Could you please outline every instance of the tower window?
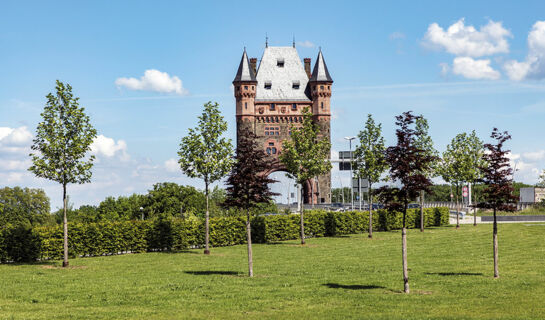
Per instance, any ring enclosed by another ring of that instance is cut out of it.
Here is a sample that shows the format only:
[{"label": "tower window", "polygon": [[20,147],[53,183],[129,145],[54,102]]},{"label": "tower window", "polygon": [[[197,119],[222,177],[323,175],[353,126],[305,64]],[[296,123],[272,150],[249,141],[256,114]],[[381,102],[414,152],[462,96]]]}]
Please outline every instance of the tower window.
[{"label": "tower window", "polygon": [[245,90],[248,90],[248,86],[246,84],[244,87]]},{"label": "tower window", "polygon": [[324,108],[324,104],[325,103],[321,102],[321,107],[322,111]]},{"label": "tower window", "polygon": [[293,81],[292,85],[292,89],[299,89],[300,87],[300,82],[296,80],[297,81]]},{"label": "tower window", "polygon": [[271,81],[266,81],[264,85],[264,88],[267,89],[271,89],[272,85]]},{"label": "tower window", "polygon": [[278,60],[277,58],[277,67],[283,68],[284,66],[284,60],[283,58],[279,58]]},{"label": "tower window", "polygon": [[292,110],[295,111],[297,110],[297,104],[293,103],[292,106]]},{"label": "tower window", "polygon": [[245,102],[245,109],[247,109],[247,102]]},{"label": "tower window", "polygon": [[276,154],[277,153],[277,149],[274,147],[272,147],[272,154]]},{"label": "tower window", "polygon": [[269,146],[266,150],[267,154],[270,155],[271,153],[271,149]]},{"label": "tower window", "polygon": [[275,105],[273,102],[270,106],[270,111],[275,111]]},{"label": "tower window", "polygon": [[265,127],[265,132],[264,130],[265,135],[270,136],[276,135],[278,136],[280,132],[280,128],[278,127]]},{"label": "tower window", "polygon": [[323,84],[322,86],[321,84],[320,89],[323,90],[324,88]]}]

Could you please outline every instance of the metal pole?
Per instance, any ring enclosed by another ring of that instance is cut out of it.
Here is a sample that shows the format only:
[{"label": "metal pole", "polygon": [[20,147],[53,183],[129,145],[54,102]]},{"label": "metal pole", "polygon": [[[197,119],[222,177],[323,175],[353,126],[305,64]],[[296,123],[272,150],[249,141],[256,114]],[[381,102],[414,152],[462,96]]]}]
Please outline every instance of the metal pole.
[{"label": "metal pole", "polygon": [[353,169],[352,165],[353,163],[352,159],[351,146],[351,142],[353,138],[350,138],[349,141],[349,145],[350,163],[350,171],[351,191],[351,204],[352,212],[354,209],[354,205],[353,188]]}]

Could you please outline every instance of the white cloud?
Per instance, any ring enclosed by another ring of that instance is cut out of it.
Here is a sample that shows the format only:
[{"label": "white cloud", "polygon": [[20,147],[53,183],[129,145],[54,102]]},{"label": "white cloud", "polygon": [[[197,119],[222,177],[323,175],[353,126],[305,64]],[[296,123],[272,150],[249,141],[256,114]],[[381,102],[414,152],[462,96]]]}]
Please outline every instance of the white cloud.
[{"label": "white cloud", "polygon": [[176,159],[172,158],[165,161],[164,164],[165,169],[169,172],[176,172],[180,171],[180,167]]},{"label": "white cloud", "polygon": [[32,133],[28,130],[26,126],[23,126],[18,128],[0,127],[0,144],[7,145],[18,145],[18,146],[27,144],[31,142],[33,137]]},{"label": "white cloud", "polygon": [[523,158],[527,159],[529,161],[536,161],[545,160],[545,150],[538,150],[540,151],[531,152],[527,152],[522,154]]},{"label": "white cloud", "polygon": [[519,62],[515,60],[507,61],[504,65],[505,70],[510,79],[517,81],[528,79],[541,79],[545,78],[545,21],[537,21],[534,25],[528,36],[528,54],[525,61]]},{"label": "white cloud", "polygon": [[448,74],[450,70],[450,67],[448,63],[440,63],[439,65],[441,69],[441,76],[446,77]]},{"label": "white cloud", "polygon": [[394,32],[389,35],[389,39],[392,40],[405,39],[406,37],[406,35],[404,33],[396,31],[397,32]]},{"label": "white cloud", "polygon": [[150,69],[145,71],[144,75],[140,79],[123,77],[116,79],[115,84],[120,87],[125,87],[131,90],[150,91],[165,93],[175,93],[181,95],[186,95],[190,93],[183,87],[181,79],[176,76],[171,77],[168,73],[159,71],[154,69]]},{"label": "white cloud", "polygon": [[448,52],[455,55],[462,56],[477,57],[509,52],[509,46],[507,38],[512,36],[510,31],[504,28],[501,22],[495,22],[491,20],[485,25],[478,30],[474,27],[470,25],[466,26],[463,18],[449,26],[446,31],[436,23],[430,24],[424,38],[424,44],[429,47],[443,49]]},{"label": "white cloud", "polygon": [[97,155],[103,156],[109,158],[113,157],[117,154],[122,161],[127,161],[130,157],[127,152],[127,146],[125,140],[118,140],[117,143],[114,139],[106,137],[103,135],[98,135],[95,139],[91,145],[91,153]]},{"label": "white cloud", "polygon": [[453,62],[452,70],[454,74],[460,75],[470,79],[483,79],[496,80],[500,78],[500,73],[492,68],[490,65],[490,59],[484,59],[476,60],[470,57],[456,57]]},{"label": "white cloud", "polygon": [[316,47],[316,45],[310,41],[308,40],[306,40],[302,42],[297,42],[297,46],[308,48],[312,48]]}]

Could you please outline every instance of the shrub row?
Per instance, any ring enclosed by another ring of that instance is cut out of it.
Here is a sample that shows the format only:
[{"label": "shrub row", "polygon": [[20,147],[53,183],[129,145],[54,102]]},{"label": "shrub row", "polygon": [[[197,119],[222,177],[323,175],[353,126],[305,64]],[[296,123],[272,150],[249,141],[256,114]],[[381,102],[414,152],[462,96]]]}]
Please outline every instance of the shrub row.
[{"label": "shrub row", "polygon": [[[142,221],[84,223],[69,224],[69,252],[72,257],[91,256],[152,251],[178,251],[202,246],[204,242],[204,222],[199,219],[187,219],[172,218]],[[62,226],[28,228],[30,227],[8,225],[0,229],[0,261],[28,262],[38,259],[61,259],[63,252],[63,237]],[[341,212],[307,211],[305,215],[305,233],[307,237],[319,237],[368,232],[368,212]],[[288,215],[258,216],[252,220],[252,240],[257,243],[267,243],[286,240],[297,239],[300,231],[299,222],[300,216],[296,214]],[[245,221],[243,217],[210,218],[210,244],[215,247],[242,244],[246,242]],[[377,231],[384,231],[402,228],[402,213],[389,213],[384,210],[376,210],[373,215],[373,228]],[[425,226],[440,226],[448,224],[449,212],[447,208],[430,208],[424,210]],[[409,210],[407,216],[407,228],[419,227],[420,221],[419,210]]]}]

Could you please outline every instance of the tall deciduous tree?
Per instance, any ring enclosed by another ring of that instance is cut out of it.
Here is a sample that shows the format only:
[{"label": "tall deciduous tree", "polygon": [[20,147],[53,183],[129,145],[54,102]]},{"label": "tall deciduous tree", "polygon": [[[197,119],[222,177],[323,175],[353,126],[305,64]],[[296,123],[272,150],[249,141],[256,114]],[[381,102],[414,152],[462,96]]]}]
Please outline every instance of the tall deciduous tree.
[{"label": "tall deciduous tree", "polygon": [[199,118],[198,126],[195,128],[190,128],[188,135],[182,138],[178,154],[180,158],[179,163],[183,172],[190,177],[203,179],[205,186],[206,205],[205,222],[205,248],[204,253],[209,255],[209,188],[210,184],[223,178],[230,170],[233,163],[232,155],[233,151],[231,140],[222,136],[227,131],[227,123],[222,117],[218,107],[218,103],[207,102],[204,106],[203,112]]},{"label": "tall deciduous tree", "polygon": [[[482,143],[473,130],[470,135],[463,133],[456,135],[448,146],[444,153],[440,170],[441,175],[445,181],[455,186],[457,209],[458,213],[461,211],[459,197],[460,187],[466,183],[473,183],[479,179],[482,175],[480,168],[485,165],[483,158],[483,150]],[[457,228],[459,228],[459,213],[457,215]]]},{"label": "tall deciduous tree", "polygon": [[[319,129],[312,119],[312,114],[307,108],[303,112],[303,122],[302,126],[298,128],[292,126],[290,139],[283,141],[283,145],[282,152],[279,157],[281,162],[286,168],[289,177],[294,179],[299,184],[303,184],[319,175],[324,173],[331,169],[331,165],[329,158],[331,145],[327,138],[318,136]],[[304,233],[304,208],[301,204],[300,219],[300,228],[301,244],[305,244]],[[313,195],[313,181],[311,181],[311,202]]]},{"label": "tall deciduous tree", "polygon": [[382,174],[386,171],[387,167],[385,156],[385,146],[381,131],[381,124],[376,124],[370,113],[368,115],[364,130],[360,131],[358,135],[359,140],[359,144],[356,148],[354,154],[354,170],[358,178],[367,178],[369,182],[368,196],[369,208],[369,233],[368,237],[372,239],[372,206],[373,200],[372,187],[373,183],[379,182]]},{"label": "tall deciduous tree", "polygon": [[[429,126],[427,121],[422,115],[415,120],[415,127],[416,133],[415,146],[421,150],[426,155],[435,157],[437,160],[439,154],[437,150],[433,147],[433,141],[428,132]],[[425,191],[421,189],[420,194],[420,231],[423,232],[424,230],[424,210],[423,208]],[[430,179],[436,176],[437,172],[437,163],[433,162],[427,170],[421,173]]]},{"label": "tall deciduous tree", "polygon": [[87,156],[91,144],[96,136],[96,131],[91,124],[89,118],[84,112],[84,108],[79,106],[79,98],[74,96],[72,92],[72,87],[57,80],[56,85],[56,94],[48,93],[47,98],[47,103],[41,115],[43,120],[37,125],[36,136],[33,141],[32,150],[37,152],[30,154],[33,164],[29,170],[39,177],[45,178],[60,183],[63,188],[63,213],[64,253],[63,267],[68,267],[68,227],[66,211],[67,201],[67,194],[66,190],[69,183],[76,183],[81,184],[90,182],[92,174],[91,169],[93,164],[94,156]]},{"label": "tall deciduous tree", "polygon": [[485,201],[478,204],[478,207],[493,209],[493,245],[494,277],[499,278],[498,259],[498,243],[496,214],[497,210],[512,211],[516,210],[515,203],[517,197],[513,194],[512,179],[513,170],[510,166],[508,155],[510,150],[504,150],[504,143],[512,138],[507,131],[499,132],[497,128],[494,128],[490,137],[494,140],[496,140],[496,144],[488,143],[484,145],[486,151],[483,156],[486,166],[482,167],[483,176],[482,181],[486,186],[483,195]]},{"label": "tall deciduous tree", "polygon": [[236,151],[235,162],[230,174],[227,179],[226,198],[224,205],[228,207],[234,207],[242,209],[246,211],[246,224],[249,276],[253,278],[253,262],[251,232],[251,209],[258,207],[259,204],[271,202],[273,196],[278,194],[271,192],[268,185],[277,181],[270,179],[265,173],[271,169],[272,162],[258,144],[254,133],[246,129],[241,132],[241,137],[238,142]]},{"label": "tall deciduous tree", "polygon": [[409,293],[409,285],[407,261],[407,241],[406,216],[409,202],[413,199],[417,197],[422,190],[429,192],[432,184],[431,180],[423,173],[429,170],[436,157],[427,154],[416,146],[416,141],[421,133],[414,128],[414,123],[417,118],[410,111],[396,117],[396,124],[398,128],[396,131],[397,145],[388,147],[386,151],[386,161],[390,168],[390,178],[393,182],[401,184],[401,188],[383,187],[380,191],[380,195],[390,211],[402,210],[403,214],[402,227],[402,257],[404,288],[404,293]]}]

